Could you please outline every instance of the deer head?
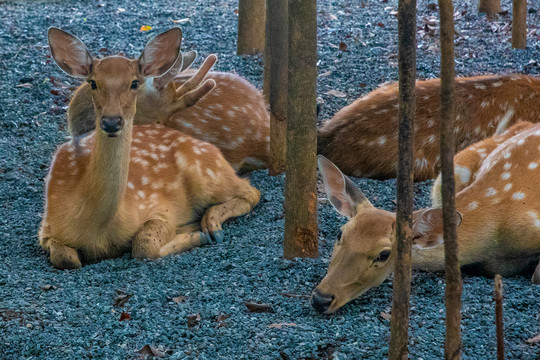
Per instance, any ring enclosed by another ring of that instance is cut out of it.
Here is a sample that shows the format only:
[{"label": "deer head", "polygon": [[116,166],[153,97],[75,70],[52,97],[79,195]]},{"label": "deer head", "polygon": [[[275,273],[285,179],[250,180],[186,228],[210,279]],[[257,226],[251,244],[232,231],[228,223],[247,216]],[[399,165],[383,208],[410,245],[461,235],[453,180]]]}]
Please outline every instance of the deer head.
[{"label": "deer head", "polygon": [[138,59],[130,59],[120,56],[111,56],[101,59],[94,58],[80,39],[57,28],[51,27],[48,33],[49,43],[52,55],[59,67],[69,75],[84,79],[91,86],[96,118],[96,128],[100,129],[110,137],[115,137],[119,135],[127,124],[131,124],[136,111],[136,104],[137,90],[151,78],[163,76],[172,67],[181,68],[182,56],[179,52],[182,38],[181,28],[174,28],[158,35],[149,41]]},{"label": "deer head", "polygon": [[[322,313],[333,313],[348,302],[360,296],[371,288],[380,285],[393,271],[396,251],[395,230],[395,214],[387,211],[375,208],[351,180],[347,177],[330,161],[322,156],[318,157],[318,165],[329,201],[338,212],[350,220],[339,231],[333,251],[327,274],[314,291],[311,298],[311,304],[318,311]],[[426,209],[415,212],[413,223],[413,248],[419,250],[430,249],[442,244],[442,209]]]}]

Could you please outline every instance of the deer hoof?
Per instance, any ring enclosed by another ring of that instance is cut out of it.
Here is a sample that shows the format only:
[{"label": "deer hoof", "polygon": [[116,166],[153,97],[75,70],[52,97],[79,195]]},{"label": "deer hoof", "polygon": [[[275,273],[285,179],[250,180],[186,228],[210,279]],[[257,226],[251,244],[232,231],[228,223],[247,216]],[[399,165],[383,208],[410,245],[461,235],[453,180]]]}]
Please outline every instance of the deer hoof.
[{"label": "deer hoof", "polygon": [[64,251],[60,252],[56,251],[51,252],[50,259],[52,266],[58,269],[77,269],[83,266],[75,249],[69,249],[73,251]]},{"label": "deer hoof", "polygon": [[220,244],[222,243],[224,238],[224,234],[222,230],[217,230],[215,231],[210,233],[212,239],[214,244]]}]

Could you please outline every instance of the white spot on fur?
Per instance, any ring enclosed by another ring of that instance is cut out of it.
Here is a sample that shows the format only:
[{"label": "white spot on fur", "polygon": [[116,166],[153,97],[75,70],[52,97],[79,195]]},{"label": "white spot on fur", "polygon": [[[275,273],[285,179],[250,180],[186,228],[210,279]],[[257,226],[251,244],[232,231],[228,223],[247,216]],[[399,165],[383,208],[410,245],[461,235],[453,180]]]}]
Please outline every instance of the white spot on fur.
[{"label": "white spot on fur", "polygon": [[514,194],[513,192],[512,198],[516,200],[521,200],[525,198],[525,193],[521,192],[515,192]]},{"label": "white spot on fur", "polygon": [[491,85],[494,87],[499,87],[503,85],[503,82],[502,81],[498,81],[494,83]]},{"label": "white spot on fur", "polygon": [[469,202],[468,209],[472,211],[473,210],[475,210],[478,206],[478,202],[476,201],[472,201],[470,204]]},{"label": "white spot on fur", "polygon": [[528,167],[528,168],[532,170],[533,169],[537,168],[538,167],[538,163],[536,162],[531,162]]},{"label": "white spot on fur", "polygon": [[138,192],[137,190],[137,196],[142,199],[146,198],[145,197],[145,193],[143,191],[139,190]]},{"label": "white spot on fur", "polygon": [[475,87],[477,89],[483,90],[486,89],[486,86],[482,84],[475,84],[474,88]]},{"label": "white spot on fur", "polygon": [[210,170],[212,169],[207,168],[206,171],[206,172],[210,178],[215,179],[215,175],[214,171]]},{"label": "white spot on fur", "polygon": [[504,164],[504,169],[507,170],[509,170],[512,166],[512,164],[507,162]]},{"label": "white spot on fur", "polygon": [[502,172],[501,178],[502,180],[506,180],[510,178],[511,174],[510,172],[504,172],[503,174]]},{"label": "white spot on fur", "polygon": [[507,183],[504,188],[504,191],[507,191],[511,189],[513,185],[512,183]]},{"label": "white spot on fur", "polygon": [[387,141],[386,136],[380,136],[378,140],[379,145],[383,145],[386,141],[386,139]]},{"label": "white spot on fur", "polygon": [[147,185],[149,182],[149,178],[145,176],[144,175],[141,179],[142,186],[143,185]]},{"label": "white spot on fur", "polygon": [[471,173],[470,169],[468,169],[468,168],[456,165],[454,168],[454,172],[456,176],[457,175],[462,183],[468,183],[470,179]]},{"label": "white spot on fur", "polygon": [[491,187],[486,191],[486,192],[485,196],[488,197],[495,196],[493,195],[497,194],[497,190]]},{"label": "white spot on fur", "polygon": [[128,188],[132,190],[135,188],[133,184],[130,182],[128,182],[127,185]]}]

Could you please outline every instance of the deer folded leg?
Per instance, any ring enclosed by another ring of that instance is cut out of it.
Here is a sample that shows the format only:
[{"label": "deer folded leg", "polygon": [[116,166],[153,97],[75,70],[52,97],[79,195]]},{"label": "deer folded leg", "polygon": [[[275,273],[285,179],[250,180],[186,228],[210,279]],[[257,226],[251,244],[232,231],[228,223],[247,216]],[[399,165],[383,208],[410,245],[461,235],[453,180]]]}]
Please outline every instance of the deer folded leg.
[{"label": "deer folded leg", "polygon": [[207,209],[201,221],[201,225],[202,231],[210,235],[211,239],[216,243],[220,243],[224,237],[221,225],[223,222],[230,218],[246,214],[258,203],[260,196],[260,192],[254,188],[250,188],[246,193],[211,207]]},{"label": "deer folded leg", "polygon": [[163,220],[148,220],[134,237],[132,248],[132,258],[148,258],[155,259],[160,257],[160,250],[163,245],[166,244],[173,235],[169,226]]},{"label": "deer folded leg", "polygon": [[540,284],[540,260],[533,274],[532,279],[532,283],[535,284]]},{"label": "deer folded leg", "polygon": [[73,248],[66,246],[51,238],[47,239],[47,245],[46,249],[50,252],[50,261],[53,267],[60,269],[76,269],[82,266],[78,252]]},{"label": "deer folded leg", "polygon": [[183,233],[177,234],[168,242],[161,247],[158,254],[162,257],[172,254],[176,254],[190,250],[196,247],[202,246],[209,243],[209,238],[203,232],[197,231],[199,232]]}]

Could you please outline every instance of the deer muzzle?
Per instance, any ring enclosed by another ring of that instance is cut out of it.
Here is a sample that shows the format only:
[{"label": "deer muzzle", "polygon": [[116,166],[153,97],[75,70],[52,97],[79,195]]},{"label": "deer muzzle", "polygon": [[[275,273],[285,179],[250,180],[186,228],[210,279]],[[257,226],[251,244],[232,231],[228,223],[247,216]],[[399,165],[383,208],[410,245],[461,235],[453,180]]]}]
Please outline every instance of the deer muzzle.
[{"label": "deer muzzle", "polygon": [[118,116],[102,116],[101,119],[100,126],[103,131],[110,137],[115,137],[119,135],[123,127],[123,121],[122,117]]}]

